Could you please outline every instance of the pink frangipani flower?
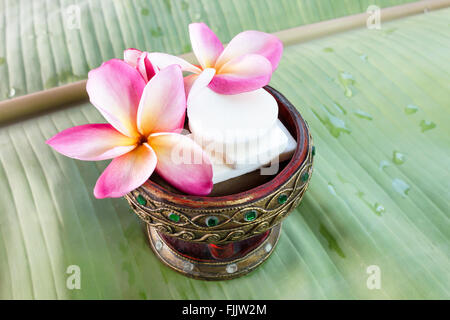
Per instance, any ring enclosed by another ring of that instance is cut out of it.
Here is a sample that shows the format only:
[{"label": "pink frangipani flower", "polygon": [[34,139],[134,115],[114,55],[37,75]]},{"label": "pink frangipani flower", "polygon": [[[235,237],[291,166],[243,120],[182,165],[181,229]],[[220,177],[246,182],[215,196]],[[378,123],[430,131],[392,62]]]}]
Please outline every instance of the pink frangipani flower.
[{"label": "pink frangipani flower", "polygon": [[[120,197],[142,185],[155,171],[168,182],[183,192],[196,195],[208,195],[212,188],[212,167],[209,159],[200,146],[188,137],[178,133],[182,128],[185,116],[186,102],[182,72],[179,66],[172,65],[160,70],[147,83],[143,76],[135,67],[121,60],[114,59],[91,71],[88,76],[87,89],[91,103],[96,107],[109,123],[82,125],[64,130],[47,141],[55,150],[65,155],[76,159],[93,161],[109,159],[113,159],[99,178],[94,189],[94,194],[96,198]],[[183,152],[183,161],[177,160],[176,153]]]},{"label": "pink frangipani flower", "polygon": [[215,34],[203,23],[193,23],[188,26],[193,52],[201,66],[196,66],[178,57],[163,53],[155,52],[147,54],[153,64],[160,68],[173,64],[179,64],[184,71],[193,73],[184,78],[187,91],[202,72],[208,70],[208,75],[201,80],[204,86],[208,85],[211,89],[220,94],[236,94],[256,90],[268,84],[273,72],[277,67],[283,51],[283,46],[280,40],[273,35],[258,31],[244,31],[235,36],[225,48]]}]

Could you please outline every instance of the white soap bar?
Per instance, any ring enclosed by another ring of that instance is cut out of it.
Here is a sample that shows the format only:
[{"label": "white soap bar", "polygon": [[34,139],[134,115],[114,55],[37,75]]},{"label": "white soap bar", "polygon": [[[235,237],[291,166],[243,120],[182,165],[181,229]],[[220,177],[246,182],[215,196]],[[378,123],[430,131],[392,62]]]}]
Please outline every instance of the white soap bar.
[{"label": "white soap bar", "polygon": [[[224,162],[222,158],[216,155],[211,156],[213,165],[213,182],[214,184],[228,180],[245,174],[261,168],[266,166],[271,163],[274,164],[287,160],[292,156],[295,150],[297,145],[296,141],[285,127],[281,122],[282,121],[277,120],[277,125],[281,130],[287,137],[287,143],[285,148],[281,154],[275,156],[271,159],[259,164],[250,164],[237,168],[233,168],[229,166]],[[266,173],[271,173],[268,169]]]},{"label": "white soap bar", "polygon": [[222,157],[225,163],[235,169],[245,168],[251,165],[259,165],[269,162],[285,150],[288,143],[288,138],[287,136],[280,127],[281,123],[275,123],[275,124],[271,130],[267,134],[247,142],[232,144],[210,143],[206,145],[203,145],[204,150],[211,154],[217,155],[218,157]]},{"label": "white soap bar", "polygon": [[189,104],[187,108],[187,113],[189,120],[189,129],[194,134],[197,141],[212,142],[227,144],[232,144],[246,142],[257,138],[266,134],[274,125],[278,116],[278,106],[276,101],[270,93],[263,89],[259,89],[254,91],[233,95],[224,95],[216,93],[207,87],[201,89],[189,100]]}]

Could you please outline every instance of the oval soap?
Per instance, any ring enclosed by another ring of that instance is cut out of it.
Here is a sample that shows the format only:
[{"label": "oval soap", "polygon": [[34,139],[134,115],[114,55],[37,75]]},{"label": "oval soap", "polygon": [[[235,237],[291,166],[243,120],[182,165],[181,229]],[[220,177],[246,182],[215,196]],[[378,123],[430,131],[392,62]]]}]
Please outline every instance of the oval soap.
[{"label": "oval soap", "polygon": [[276,101],[270,93],[263,89],[259,89],[254,91],[233,95],[224,95],[216,93],[207,87],[205,87],[198,92],[189,102],[187,109],[187,113],[189,121],[189,128],[196,138],[204,141],[230,144],[246,142],[255,139],[266,134],[274,125],[278,117],[278,106]]}]

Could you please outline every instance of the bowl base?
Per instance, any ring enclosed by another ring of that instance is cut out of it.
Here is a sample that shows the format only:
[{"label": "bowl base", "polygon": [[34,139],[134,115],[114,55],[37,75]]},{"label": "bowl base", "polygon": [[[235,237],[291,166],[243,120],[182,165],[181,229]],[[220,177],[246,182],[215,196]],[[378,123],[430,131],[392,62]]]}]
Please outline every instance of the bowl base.
[{"label": "bowl base", "polygon": [[268,258],[273,251],[279,239],[281,228],[281,223],[264,233],[248,239],[223,245],[219,245],[187,242],[161,234],[153,227],[147,224],[147,233],[151,247],[158,258],[165,264],[176,271],[186,276],[197,279],[208,280],[224,280],[236,278],[245,275],[257,267]]}]

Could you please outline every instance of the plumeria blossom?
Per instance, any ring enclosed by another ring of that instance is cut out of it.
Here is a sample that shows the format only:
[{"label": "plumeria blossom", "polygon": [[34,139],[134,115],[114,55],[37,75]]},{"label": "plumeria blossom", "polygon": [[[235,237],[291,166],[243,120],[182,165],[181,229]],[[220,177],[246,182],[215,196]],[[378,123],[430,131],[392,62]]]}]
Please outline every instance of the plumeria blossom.
[{"label": "plumeria blossom", "polygon": [[147,52],[143,52],[140,50],[131,48],[124,51],[124,61],[136,69],[142,76],[147,83],[160,69],[153,65],[149,59]]},{"label": "plumeria blossom", "polygon": [[[183,84],[183,76],[179,66],[173,65],[161,69],[146,83],[145,76],[139,71],[139,62],[134,66],[122,60],[114,59],[91,71],[88,76],[87,89],[91,102],[100,112],[109,123],[82,125],[64,130],[47,141],[55,150],[65,155],[76,159],[92,161],[113,159],[99,178],[94,189],[94,194],[96,198],[120,197],[142,185],[155,171],[168,182],[180,190],[190,194],[207,195],[212,190],[212,167],[209,159],[200,146],[186,136],[178,133],[184,124],[186,100]],[[181,150],[183,154],[183,162],[176,153]],[[142,60],[141,54],[136,61]]]},{"label": "plumeria blossom", "polygon": [[[196,66],[178,57],[163,53],[155,52],[148,54],[149,60],[160,69],[172,64],[179,64],[184,71],[193,73],[185,78],[185,86],[188,92],[195,81],[199,80],[204,86],[208,85],[211,89],[220,94],[236,94],[256,90],[268,84],[273,72],[277,67],[282,54],[283,48],[281,41],[273,35],[258,31],[245,31],[235,36],[225,48],[215,34],[203,23],[191,23],[189,27],[190,38],[193,51],[200,65]],[[206,71],[208,73],[200,80],[199,75]]]}]

